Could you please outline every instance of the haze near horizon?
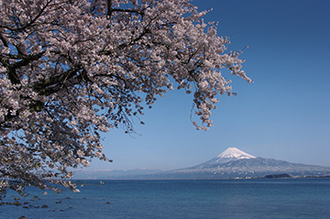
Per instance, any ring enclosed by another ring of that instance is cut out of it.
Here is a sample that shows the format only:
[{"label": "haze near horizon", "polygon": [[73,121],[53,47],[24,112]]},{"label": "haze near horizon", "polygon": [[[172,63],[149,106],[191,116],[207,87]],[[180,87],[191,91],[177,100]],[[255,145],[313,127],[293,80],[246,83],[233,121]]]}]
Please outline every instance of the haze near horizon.
[{"label": "haze near horizon", "polygon": [[[327,64],[330,57],[330,2],[325,0],[311,1],[303,0],[299,1],[261,1],[253,0],[249,1],[239,0],[228,1],[212,0],[205,1],[197,0],[191,2],[198,6],[200,11],[214,8],[205,17],[206,21],[218,21],[218,33],[222,36],[230,36],[229,50],[244,50],[241,58],[247,59],[242,68],[254,80],[254,84],[249,84],[239,78],[233,78],[232,87],[237,96],[221,96],[216,109],[212,111],[211,119],[215,122],[209,131],[197,131],[191,123],[190,116],[192,97],[180,91],[169,92],[164,98],[159,98],[151,110],[147,110],[142,118],[146,125],[139,125],[137,121],[134,126],[136,134],[128,135],[121,129],[113,129],[104,136],[104,151],[109,158],[114,160],[113,164],[94,160],[88,170],[126,169],[145,168],[168,170],[182,168],[201,163],[214,157],[229,147],[236,147],[253,156],[283,160],[291,162],[326,166],[330,167],[330,134],[330,101],[330,71]],[[232,77],[223,71],[223,77]]]}]

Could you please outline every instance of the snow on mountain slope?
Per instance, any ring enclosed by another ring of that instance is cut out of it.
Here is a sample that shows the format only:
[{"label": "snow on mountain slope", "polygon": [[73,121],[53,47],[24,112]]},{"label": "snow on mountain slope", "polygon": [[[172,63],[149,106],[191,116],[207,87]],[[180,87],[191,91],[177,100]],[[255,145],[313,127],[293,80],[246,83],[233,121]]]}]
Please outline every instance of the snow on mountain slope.
[{"label": "snow on mountain slope", "polygon": [[246,159],[253,159],[257,157],[251,155],[247,153],[242,151],[235,147],[230,147],[216,157],[205,163],[203,164],[220,164],[229,162],[237,160]]},{"label": "snow on mountain slope", "polygon": [[230,147],[223,152],[217,156],[218,160],[225,159],[247,159],[256,158],[256,157],[242,151],[235,147]]}]

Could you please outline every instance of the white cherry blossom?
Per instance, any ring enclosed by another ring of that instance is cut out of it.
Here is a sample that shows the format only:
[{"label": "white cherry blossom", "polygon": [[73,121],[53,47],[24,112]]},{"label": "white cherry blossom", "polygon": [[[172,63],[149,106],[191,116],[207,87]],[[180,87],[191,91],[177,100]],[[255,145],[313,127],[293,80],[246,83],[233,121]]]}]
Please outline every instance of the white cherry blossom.
[{"label": "white cherry blossom", "polygon": [[[73,174],[68,168],[87,167],[92,158],[107,159],[103,154],[100,133],[106,132],[115,127],[123,127],[128,132],[133,132],[132,117],[144,114],[144,105],[151,106],[159,96],[164,96],[169,89],[184,89],[188,94],[193,93],[194,111],[198,121],[191,121],[196,128],[206,130],[212,126],[211,113],[219,99],[218,94],[231,94],[229,75],[223,76],[221,70],[228,69],[231,73],[251,82],[241,67],[243,60],[239,59],[240,52],[226,52],[229,39],[218,35],[216,25],[205,23],[202,18],[207,12],[200,12],[187,0],[34,0],[1,1],[0,22],[0,189],[3,195],[9,187],[21,193],[28,184],[42,189],[53,188],[51,184],[59,183],[75,191],[75,185],[68,180]],[[44,183],[47,178],[50,183]]]}]

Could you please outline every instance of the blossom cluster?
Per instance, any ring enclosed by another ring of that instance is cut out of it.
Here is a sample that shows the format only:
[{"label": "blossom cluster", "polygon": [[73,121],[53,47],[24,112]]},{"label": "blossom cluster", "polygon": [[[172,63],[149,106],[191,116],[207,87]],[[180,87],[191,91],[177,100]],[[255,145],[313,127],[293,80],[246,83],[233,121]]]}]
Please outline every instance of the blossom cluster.
[{"label": "blossom cluster", "polygon": [[26,185],[33,185],[42,189],[53,188],[42,180],[47,179],[52,183],[59,183],[75,191],[75,185],[66,180],[73,175],[69,168],[87,167],[92,158],[108,160],[102,151],[100,133],[109,131],[113,127],[123,126],[127,132],[133,131],[132,118],[143,114],[145,105],[151,107],[158,96],[164,96],[167,91],[176,88],[193,94],[194,112],[200,120],[192,122],[197,128],[206,130],[212,125],[211,112],[218,100],[217,94],[231,94],[231,81],[222,76],[221,70],[225,69],[249,82],[251,81],[241,69],[242,60],[238,58],[239,52],[225,53],[230,40],[218,35],[216,25],[205,23],[202,18],[207,12],[200,12],[187,0],[99,0],[95,1],[83,0],[70,1],[64,0],[13,0],[2,1],[0,17],[0,187],[2,193],[9,187],[21,193]]}]

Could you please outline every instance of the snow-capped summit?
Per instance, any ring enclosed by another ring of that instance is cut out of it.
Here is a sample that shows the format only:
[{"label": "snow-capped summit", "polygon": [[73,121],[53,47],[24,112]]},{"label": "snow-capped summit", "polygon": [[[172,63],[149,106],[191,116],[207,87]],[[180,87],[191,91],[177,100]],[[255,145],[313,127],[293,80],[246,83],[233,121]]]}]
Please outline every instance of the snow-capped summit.
[{"label": "snow-capped summit", "polygon": [[235,147],[230,147],[223,152],[216,157],[219,159],[247,159],[256,158],[256,157],[242,151]]},{"label": "snow-capped summit", "polygon": [[251,155],[247,153],[242,151],[235,147],[230,147],[216,157],[211,160],[207,162],[208,164],[215,163],[226,163],[232,161],[244,159],[252,159],[257,157]]}]

